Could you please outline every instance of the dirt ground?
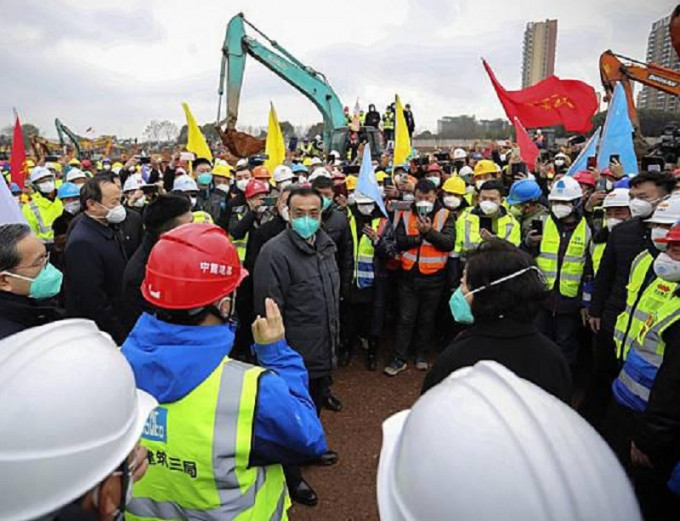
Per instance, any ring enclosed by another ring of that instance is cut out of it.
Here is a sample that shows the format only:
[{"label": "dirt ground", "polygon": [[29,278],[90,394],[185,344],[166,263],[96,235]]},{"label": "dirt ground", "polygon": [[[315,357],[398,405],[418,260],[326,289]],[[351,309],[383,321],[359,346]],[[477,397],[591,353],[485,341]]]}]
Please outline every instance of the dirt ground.
[{"label": "dirt ground", "polygon": [[363,366],[363,351],[358,350],[349,367],[337,369],[334,374],[333,394],[343,402],[343,409],[339,414],[323,410],[322,419],[326,431],[329,448],[338,452],[340,458],[337,465],[330,467],[306,467],[303,472],[305,478],[320,496],[318,506],[311,508],[296,504],[290,511],[290,520],[295,521],[320,520],[329,521],[364,520],[378,520],[376,493],[376,474],[382,438],[381,424],[384,419],[396,412],[411,407],[419,395],[425,373],[416,370],[413,365],[393,379],[382,374],[383,359],[376,372],[368,372]]}]

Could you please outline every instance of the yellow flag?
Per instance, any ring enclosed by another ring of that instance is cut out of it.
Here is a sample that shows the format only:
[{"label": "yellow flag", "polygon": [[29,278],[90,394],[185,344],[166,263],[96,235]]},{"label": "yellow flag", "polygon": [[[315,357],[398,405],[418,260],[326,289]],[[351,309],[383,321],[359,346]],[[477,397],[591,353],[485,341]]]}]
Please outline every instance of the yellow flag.
[{"label": "yellow flag", "polygon": [[265,154],[270,157],[265,161],[265,165],[271,174],[273,170],[284,162],[286,155],[284,139],[273,104],[271,103],[268,121],[268,129],[265,148]]},{"label": "yellow flag", "polygon": [[188,138],[186,148],[189,151],[194,153],[197,158],[203,158],[213,162],[213,157],[205,138],[202,133],[187,104],[186,103],[182,103],[186,118],[188,127]]},{"label": "yellow flag", "polygon": [[398,165],[406,163],[411,153],[411,145],[410,138],[403,111],[403,108],[399,96],[396,94],[395,123],[395,139],[393,165]]}]

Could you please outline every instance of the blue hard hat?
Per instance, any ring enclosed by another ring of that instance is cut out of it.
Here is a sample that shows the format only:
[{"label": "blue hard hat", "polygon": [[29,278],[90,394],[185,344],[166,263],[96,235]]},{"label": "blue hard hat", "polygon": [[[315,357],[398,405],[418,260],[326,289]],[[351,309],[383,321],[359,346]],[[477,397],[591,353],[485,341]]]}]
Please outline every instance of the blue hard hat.
[{"label": "blue hard hat", "polygon": [[542,190],[536,181],[532,179],[524,179],[514,182],[511,186],[507,200],[508,204],[513,205],[535,200],[539,199],[542,194]]},{"label": "blue hard hat", "polygon": [[15,183],[11,183],[10,188],[11,193],[14,195],[18,195],[22,194],[22,190],[19,186],[19,185]]},{"label": "blue hard hat", "polygon": [[617,188],[622,188],[629,189],[630,187],[630,177],[626,176],[616,182],[614,186],[615,190]]},{"label": "blue hard hat", "polygon": [[308,172],[308,168],[305,166],[301,164],[294,164],[291,169],[293,173],[304,172]]},{"label": "blue hard hat", "polygon": [[79,197],[80,193],[80,187],[73,183],[69,182],[62,184],[59,188],[57,192],[57,197],[60,199]]}]

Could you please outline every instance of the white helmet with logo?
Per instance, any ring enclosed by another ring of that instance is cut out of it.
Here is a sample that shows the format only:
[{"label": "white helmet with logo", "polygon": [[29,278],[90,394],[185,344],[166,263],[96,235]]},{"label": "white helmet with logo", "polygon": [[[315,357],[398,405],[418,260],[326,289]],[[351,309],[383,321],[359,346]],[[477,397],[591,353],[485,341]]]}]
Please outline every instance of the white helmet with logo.
[{"label": "white helmet with logo", "polygon": [[129,176],[126,180],[123,186],[123,192],[126,193],[126,192],[141,189],[145,184],[141,175],[139,174],[135,174]]},{"label": "white helmet with logo", "polygon": [[459,160],[467,158],[467,154],[465,150],[461,148],[456,148],[453,152],[453,159],[455,160]]},{"label": "white helmet with logo", "polygon": [[657,224],[672,225],[680,220],[680,195],[672,196],[660,202],[657,206],[652,216],[644,221],[648,223]]},{"label": "white helmet with logo", "polygon": [[32,169],[30,173],[29,179],[31,183],[37,183],[41,179],[49,177],[53,179],[54,177],[54,173],[46,167],[39,166]]},{"label": "white helmet with logo", "polygon": [[616,188],[607,194],[604,199],[602,204],[603,208],[607,208],[624,207],[628,208],[630,204],[630,200],[629,189],[623,188]]},{"label": "white helmet with logo", "polygon": [[592,427],[569,406],[495,362],[484,361],[457,371],[421,397],[410,411],[401,411],[383,423],[384,436],[378,471],[378,501],[380,517],[383,521],[449,520],[495,521],[500,520],[603,521],[641,521],[641,516],[630,482],[612,451]]},{"label": "white helmet with logo", "polygon": [[25,330],[0,341],[0,437],[2,444],[0,455],[0,518],[14,520],[35,519],[55,511],[86,493],[105,478],[121,464],[139,441],[149,414],[158,405],[152,396],[136,388],[132,369],[109,335],[101,332],[92,321],[71,318]]},{"label": "white helmet with logo", "polygon": [[290,167],[283,165],[279,165],[274,169],[273,176],[274,183],[278,183],[286,181],[291,180],[295,177]]},{"label": "white helmet with logo", "polygon": [[194,179],[187,175],[175,178],[173,185],[173,191],[190,192],[198,192],[198,187]]},{"label": "white helmet with logo", "polygon": [[570,176],[564,176],[554,183],[548,197],[548,201],[571,201],[579,199],[583,196],[582,188],[578,182]]}]

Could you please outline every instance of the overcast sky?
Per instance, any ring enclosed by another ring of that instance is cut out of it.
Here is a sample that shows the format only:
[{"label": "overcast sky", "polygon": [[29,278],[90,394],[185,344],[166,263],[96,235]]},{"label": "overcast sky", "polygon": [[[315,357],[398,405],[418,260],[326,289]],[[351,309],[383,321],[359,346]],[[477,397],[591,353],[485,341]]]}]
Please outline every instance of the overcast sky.
[{"label": "overcast sky", "polygon": [[[199,122],[215,121],[221,48],[229,18],[242,10],[253,24],[303,62],[324,73],[344,104],[353,106],[357,96],[363,106],[373,101],[381,112],[396,92],[413,107],[418,129],[436,130],[437,118],[447,115],[474,114],[480,119],[504,116],[479,59],[484,55],[503,84],[510,89],[520,88],[523,33],[527,22],[558,18],[556,73],[559,77],[583,80],[599,89],[598,56],[606,49],[641,60],[645,58],[647,37],[654,21],[671,13],[673,3],[660,0],[573,0],[569,1],[441,0],[300,1],[262,0],[231,1],[109,0],[85,1],[71,0],[0,0],[3,36],[0,40],[0,125],[12,124],[12,106],[18,109],[23,121],[37,124],[47,136],[56,136],[53,121],[57,117],[78,134],[93,126],[97,134],[139,137],[151,119],[170,119],[180,125],[184,123],[180,102],[187,101]],[[322,119],[308,100],[251,58],[247,63],[238,126],[266,125],[269,100],[274,102],[280,119],[307,125]]]}]

